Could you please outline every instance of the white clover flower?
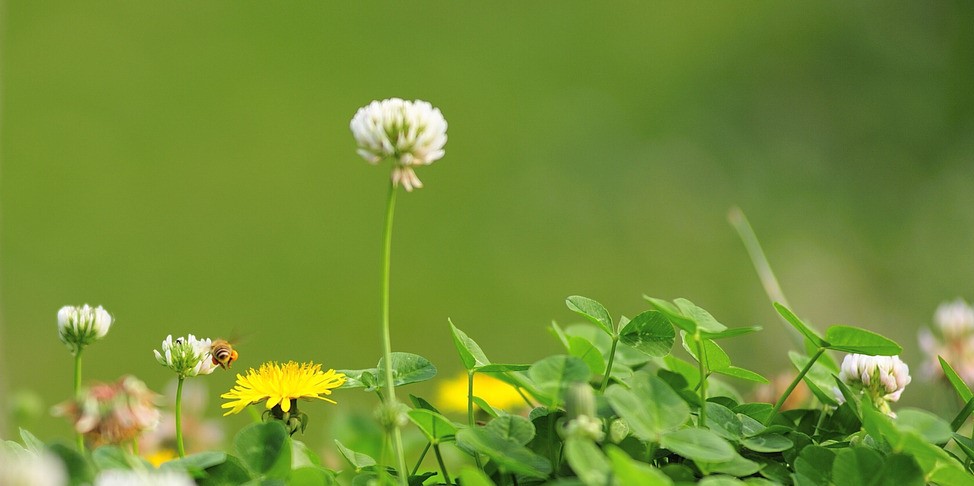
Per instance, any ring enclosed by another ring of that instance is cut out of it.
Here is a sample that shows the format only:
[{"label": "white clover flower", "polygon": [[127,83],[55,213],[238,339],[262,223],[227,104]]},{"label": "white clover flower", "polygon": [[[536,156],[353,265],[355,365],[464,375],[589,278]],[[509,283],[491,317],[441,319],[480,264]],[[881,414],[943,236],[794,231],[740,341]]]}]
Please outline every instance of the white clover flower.
[{"label": "white clover flower", "polygon": [[447,140],[447,124],[439,109],[435,108],[428,102],[420,100],[408,101],[396,98],[375,101],[357,111],[350,123],[350,128],[359,147],[357,151],[366,161],[375,164],[386,158],[394,158],[396,164],[392,172],[392,181],[395,186],[402,184],[407,191],[424,186],[413,170],[413,166],[428,165],[442,157],[445,153],[443,148]]},{"label": "white clover flower", "polygon": [[602,442],[605,438],[602,421],[600,419],[587,415],[580,415],[575,418],[568,421],[563,434],[565,438],[574,437],[588,439],[598,442]]},{"label": "white clover flower", "polygon": [[162,365],[167,367],[174,371],[182,378],[213,373],[217,366],[211,356],[212,341],[208,338],[204,339],[198,339],[190,333],[187,337],[179,337],[174,340],[170,334],[162,343],[162,352],[157,350],[153,351],[157,361]]},{"label": "white clover flower", "polygon": [[58,313],[58,328],[59,338],[76,354],[82,348],[102,338],[108,333],[113,321],[112,316],[102,307],[93,308],[86,304],[80,307],[72,306],[63,306]]},{"label": "white clover flower", "polygon": [[974,309],[962,299],[959,298],[952,302],[945,302],[939,305],[935,313],[934,320],[935,324],[939,327],[944,337],[948,340],[971,333],[974,329]]},{"label": "white clover flower", "polygon": [[[888,403],[898,401],[904,389],[912,381],[908,366],[897,356],[870,356],[859,354],[848,354],[842,362],[839,378],[853,390],[860,391],[869,397],[878,408],[885,413],[893,415]],[[841,402],[843,398],[840,393],[836,393]]]},{"label": "white clover flower", "polygon": [[0,485],[9,486],[62,486],[67,484],[67,475],[63,463],[54,456],[48,453],[36,454],[27,450],[18,450],[11,447],[0,446]]},{"label": "white clover flower", "polygon": [[132,485],[151,486],[195,486],[195,482],[185,472],[172,469],[166,470],[133,470],[109,469],[101,472],[95,479],[94,486],[128,486]]}]

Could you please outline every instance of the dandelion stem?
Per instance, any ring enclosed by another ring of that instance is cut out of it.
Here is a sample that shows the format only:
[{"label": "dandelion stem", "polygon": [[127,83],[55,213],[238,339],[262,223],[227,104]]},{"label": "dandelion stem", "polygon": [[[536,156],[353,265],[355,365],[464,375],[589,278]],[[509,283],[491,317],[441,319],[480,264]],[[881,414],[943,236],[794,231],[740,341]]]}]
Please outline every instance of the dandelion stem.
[{"label": "dandelion stem", "polygon": [[181,408],[183,384],[185,379],[182,375],[178,377],[175,407],[175,423],[177,447],[178,456],[181,458],[185,456],[185,452],[183,440]]},{"label": "dandelion stem", "polygon": [[444,479],[447,485],[453,485],[449,475],[441,454],[440,451],[439,444],[437,443],[433,445],[434,453],[438,463],[440,469]]},{"label": "dandelion stem", "polygon": [[[80,398],[82,365],[81,358],[82,346],[78,345],[75,355],[74,370],[74,397],[76,401]],[[84,438],[82,432],[77,432],[77,444],[79,452],[83,454],[85,451]]]},{"label": "dandelion stem", "polygon": [[607,386],[610,379],[615,354],[617,345],[619,340],[618,334],[614,334],[612,337],[612,342],[605,374],[599,390],[600,394],[604,392]]},{"label": "dandelion stem", "polygon": [[789,385],[777,402],[768,416],[765,421],[765,425],[770,424],[789,396],[801,381],[817,360],[824,352],[826,348],[819,348],[806,365]]},{"label": "dandelion stem", "polygon": [[[390,281],[391,251],[393,220],[397,191],[397,186],[391,182],[387,200],[383,244],[381,295],[381,304],[383,343],[383,349],[385,364],[385,384],[388,391],[388,403],[392,408],[397,406],[394,384],[390,324]],[[399,473],[398,477],[400,485],[406,485],[408,471],[405,459],[401,434],[397,420],[393,420],[391,427],[393,441]]]}]

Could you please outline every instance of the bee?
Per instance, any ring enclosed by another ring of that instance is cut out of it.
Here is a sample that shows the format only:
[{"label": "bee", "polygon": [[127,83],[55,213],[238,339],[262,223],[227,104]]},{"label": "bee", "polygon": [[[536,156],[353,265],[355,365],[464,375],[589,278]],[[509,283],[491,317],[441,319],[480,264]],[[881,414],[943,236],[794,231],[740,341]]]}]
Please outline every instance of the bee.
[{"label": "bee", "polygon": [[230,368],[232,363],[238,358],[238,352],[234,349],[229,341],[222,339],[216,339],[212,341],[211,352],[212,361],[214,365],[219,365],[224,369]]}]

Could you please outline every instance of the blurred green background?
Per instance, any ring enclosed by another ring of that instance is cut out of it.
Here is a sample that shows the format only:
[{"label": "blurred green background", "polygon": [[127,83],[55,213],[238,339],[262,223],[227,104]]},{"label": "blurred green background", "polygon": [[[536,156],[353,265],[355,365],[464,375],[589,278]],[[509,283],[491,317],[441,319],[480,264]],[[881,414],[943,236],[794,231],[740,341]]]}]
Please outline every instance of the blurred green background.
[{"label": "blurred green background", "polygon": [[[725,214],[733,204],[746,210],[797,313],[820,325],[846,322],[884,333],[904,344],[904,359],[920,374],[916,334],[942,300],[974,296],[974,9],[969,2],[505,2],[462,2],[52,1],[6,0],[2,8],[2,143],[0,147],[0,297],[3,376],[9,391],[34,390],[45,408],[70,396],[72,358],[56,336],[56,311],[64,304],[104,305],[117,319],[108,337],[85,352],[85,379],[107,381],[132,372],[160,392],[171,377],[151,356],[166,335],[242,336],[237,372],[267,360],[314,360],[329,368],[373,367],[379,356],[379,249],[389,165],[372,167],[357,156],[347,124],[357,108],[376,98],[427,99],[442,110],[450,125],[445,158],[417,172],[427,187],[400,198],[395,222],[392,309],[394,349],[427,355],[447,378],[461,368],[446,325],[449,316],[499,362],[529,362],[560,350],[545,326],[577,321],[562,303],[571,293],[595,297],[616,316],[646,310],[642,295],[689,298],[731,326],[761,324],[766,331],[728,344],[738,363],[770,375],[786,368],[788,341]],[[318,422],[308,441],[325,441],[322,422],[369,399],[352,389],[335,393],[339,406],[312,404],[305,409]],[[41,417],[26,422],[44,439],[69,438],[67,423]],[[219,415],[217,394],[232,387],[233,374],[210,375],[210,415]],[[921,385],[903,401],[925,404]],[[410,391],[431,396],[435,382]]]}]

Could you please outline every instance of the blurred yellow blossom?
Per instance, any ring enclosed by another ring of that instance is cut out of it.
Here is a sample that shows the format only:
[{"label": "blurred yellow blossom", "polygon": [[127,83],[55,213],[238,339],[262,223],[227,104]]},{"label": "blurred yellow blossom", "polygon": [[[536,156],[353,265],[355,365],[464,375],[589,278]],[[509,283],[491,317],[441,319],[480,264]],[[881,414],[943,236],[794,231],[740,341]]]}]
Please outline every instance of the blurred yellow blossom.
[{"label": "blurred yellow blossom", "polygon": [[[483,399],[494,408],[509,410],[522,408],[527,405],[519,392],[511,385],[489,375],[478,373],[474,375],[474,395]],[[444,411],[461,412],[467,412],[468,380],[466,372],[443,382],[438,386],[436,405]]]}]

